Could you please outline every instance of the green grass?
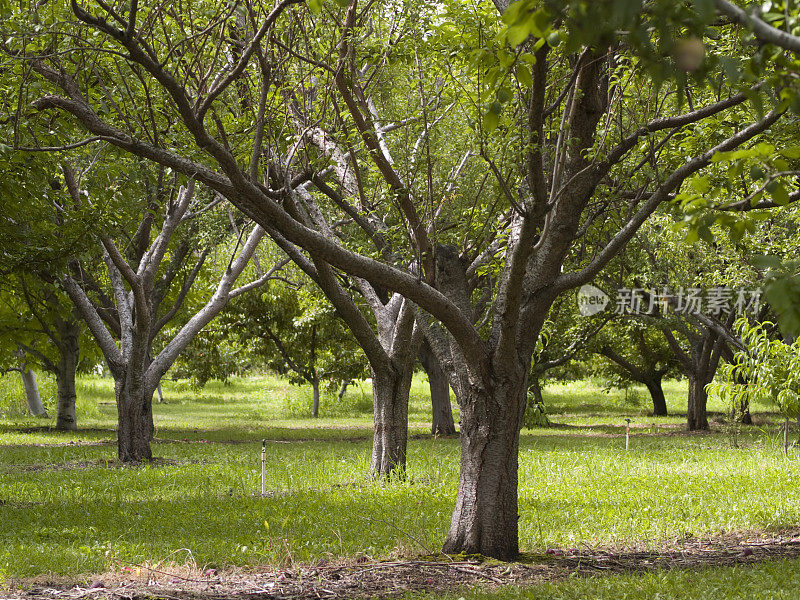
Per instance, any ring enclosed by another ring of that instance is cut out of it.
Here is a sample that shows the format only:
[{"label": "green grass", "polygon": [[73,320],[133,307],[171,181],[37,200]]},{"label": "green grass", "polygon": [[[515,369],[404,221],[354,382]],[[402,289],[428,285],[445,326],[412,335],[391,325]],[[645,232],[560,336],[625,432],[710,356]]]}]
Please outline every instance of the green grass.
[{"label": "green grass", "polygon": [[655,573],[616,575],[586,578],[570,578],[565,581],[544,583],[524,588],[505,586],[498,592],[477,589],[457,591],[446,595],[415,595],[414,598],[481,600],[577,600],[582,599],[605,600],[695,600],[700,599],[727,600],[788,600],[796,598],[800,579],[800,560],[762,563],[756,566],[740,566],[724,568],[709,568],[698,571],[692,570],[659,571]]},{"label": "green grass", "polygon": [[[15,578],[43,573],[70,574],[100,571],[128,562],[193,560],[199,565],[257,565],[351,558],[363,554],[376,559],[437,551],[443,541],[454,503],[458,478],[458,439],[430,439],[428,398],[423,380],[415,379],[410,410],[409,479],[403,482],[377,483],[365,478],[372,439],[369,385],[352,387],[341,404],[333,394],[322,398],[322,419],[309,418],[310,392],[271,376],[210,385],[198,395],[181,382],[165,382],[165,403],[154,405],[157,430],[153,450],[162,461],[139,468],[119,467],[115,462],[115,409],[110,379],[82,378],[79,383],[79,432],[23,431],[50,422],[16,417],[0,419],[0,576]],[[656,546],[679,537],[753,528],[774,529],[800,524],[800,472],[794,452],[784,459],[775,425],[743,432],[740,449],[731,448],[726,434],[673,435],[681,417],[651,418],[621,393],[605,394],[591,381],[546,387],[544,395],[553,419],[560,427],[522,431],[520,461],[520,542],[523,550],[537,552],[553,546]],[[267,498],[260,498],[260,439],[268,438]],[[623,417],[631,415],[638,426],[628,453],[624,452]],[[667,400],[675,405],[685,385],[669,383]]]}]

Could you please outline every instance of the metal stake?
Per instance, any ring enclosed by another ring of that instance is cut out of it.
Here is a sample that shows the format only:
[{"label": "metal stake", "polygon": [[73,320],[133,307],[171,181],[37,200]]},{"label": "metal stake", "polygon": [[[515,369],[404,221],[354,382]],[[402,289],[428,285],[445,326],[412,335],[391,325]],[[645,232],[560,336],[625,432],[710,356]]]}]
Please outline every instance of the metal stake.
[{"label": "metal stake", "polygon": [[630,450],[629,449],[629,430],[631,419],[627,418],[625,419],[626,423],[626,451]]},{"label": "metal stake", "polygon": [[262,438],[261,466],[261,493],[262,497],[266,495],[266,440]]}]

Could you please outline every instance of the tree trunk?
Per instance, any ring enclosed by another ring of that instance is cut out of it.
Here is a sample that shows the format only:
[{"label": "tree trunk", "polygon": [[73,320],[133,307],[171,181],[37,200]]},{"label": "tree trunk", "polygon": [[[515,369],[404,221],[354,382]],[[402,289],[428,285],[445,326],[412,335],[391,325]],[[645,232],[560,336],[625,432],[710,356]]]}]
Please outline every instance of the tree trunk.
[{"label": "tree trunk", "polygon": [[380,371],[372,370],[372,379],[374,422],[373,446],[371,458],[370,475],[378,477],[387,477],[394,473],[402,477],[406,466],[409,394],[413,369],[409,368],[407,373],[399,373],[392,368]]},{"label": "tree trunk", "polygon": [[49,417],[42,403],[34,371],[29,370],[23,365],[20,370],[28,406],[32,415],[42,417]]},{"label": "tree trunk", "polygon": [[76,405],[76,387],[75,382],[79,359],[79,327],[76,321],[67,321],[62,324],[60,334],[61,345],[60,350],[60,356],[56,371],[57,387],[57,407],[56,430],[77,430]]},{"label": "tree trunk", "polygon": [[313,377],[311,382],[313,390],[312,415],[313,418],[318,418],[319,414],[320,394],[320,386],[319,377]]},{"label": "tree trunk", "polygon": [[342,382],[340,390],[338,393],[338,400],[340,403],[342,402],[347,390],[348,386],[352,384],[352,381],[348,380]]},{"label": "tree trunk", "polygon": [[704,387],[709,383],[706,378],[696,375],[690,375],[689,380],[687,421],[687,427],[689,431],[698,430],[705,430],[709,429],[706,409],[707,405],[707,394]]},{"label": "tree trunk", "polygon": [[[533,394],[535,403],[538,403],[544,406],[544,402],[541,387],[540,381],[540,377],[539,373],[536,373],[531,376],[531,380],[529,384],[529,388]],[[527,396],[526,399],[527,402]]]},{"label": "tree trunk", "polygon": [[462,404],[461,423],[461,462],[458,494],[450,528],[442,550],[446,553],[480,554],[508,561],[518,556],[518,458],[519,434],[526,397],[526,376],[521,373],[513,380],[488,376],[481,386],[473,386]]},{"label": "tree trunk", "polygon": [[738,406],[734,406],[731,413],[731,419],[741,424],[752,425],[753,423],[749,408],[749,399],[744,398]]},{"label": "tree trunk", "polygon": [[425,341],[420,349],[419,358],[421,363],[427,374],[429,381],[432,406],[432,422],[431,431],[432,435],[452,435],[456,433],[450,398],[450,389],[449,382],[446,376],[428,343]]},{"label": "tree trunk", "polygon": [[76,407],[76,400],[75,369],[57,373],[56,377],[57,381],[57,409],[56,430],[77,430]]},{"label": "tree trunk", "polygon": [[653,416],[668,416],[668,410],[663,390],[661,377],[654,377],[644,382],[651,396],[653,404]]},{"label": "tree trunk", "polygon": [[152,407],[152,399],[154,392],[151,388],[148,394],[142,384],[137,384],[130,382],[134,378],[127,372],[115,379],[115,388],[118,413],[118,457],[121,462],[139,462],[152,459],[152,454],[150,446],[154,430]]}]

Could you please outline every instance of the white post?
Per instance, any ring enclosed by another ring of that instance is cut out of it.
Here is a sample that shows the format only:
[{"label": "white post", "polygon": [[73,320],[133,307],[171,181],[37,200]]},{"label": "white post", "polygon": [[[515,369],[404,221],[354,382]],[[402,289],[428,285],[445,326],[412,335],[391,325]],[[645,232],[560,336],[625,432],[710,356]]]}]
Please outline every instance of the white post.
[{"label": "white post", "polygon": [[630,450],[629,449],[629,431],[631,419],[625,419],[626,423],[626,451]]},{"label": "white post", "polygon": [[261,493],[262,497],[266,496],[266,440],[262,438],[261,466]]}]

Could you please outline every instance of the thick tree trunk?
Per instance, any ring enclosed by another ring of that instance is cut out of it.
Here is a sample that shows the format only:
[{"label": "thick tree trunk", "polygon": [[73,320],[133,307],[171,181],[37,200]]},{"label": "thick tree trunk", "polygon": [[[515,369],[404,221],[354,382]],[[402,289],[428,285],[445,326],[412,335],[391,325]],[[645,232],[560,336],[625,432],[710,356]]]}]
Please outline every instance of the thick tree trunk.
[{"label": "thick tree trunk", "polygon": [[27,402],[30,411],[32,415],[42,417],[48,417],[47,412],[42,403],[35,374],[33,371],[29,370],[23,365],[20,370]]},{"label": "thick tree trunk", "polygon": [[518,556],[518,458],[519,434],[526,397],[526,377],[521,373],[514,382],[489,376],[482,387],[474,385],[462,406],[461,421],[461,457],[458,495],[450,529],[443,547],[445,553],[476,553],[508,561]]},{"label": "thick tree trunk", "polygon": [[320,395],[320,383],[318,377],[314,377],[311,382],[313,391],[312,412],[312,417],[317,419],[319,415]]},{"label": "thick tree trunk", "polygon": [[152,409],[152,398],[154,393],[152,389],[147,392],[142,384],[131,383],[133,378],[129,373],[124,373],[121,377],[115,378],[115,388],[118,413],[118,459],[123,462],[139,462],[152,459],[150,444],[153,436],[154,428]]},{"label": "thick tree trunk", "polygon": [[655,377],[644,382],[651,396],[653,404],[653,416],[668,416],[668,410],[663,390],[661,377]]},{"label": "thick tree trunk", "polygon": [[687,429],[691,431],[696,430],[705,430],[709,429],[706,408],[707,410],[707,394],[705,388],[708,382],[705,378],[698,375],[690,375],[689,380],[687,421]]},{"label": "thick tree trunk", "polygon": [[432,422],[431,431],[432,435],[452,435],[456,433],[450,398],[450,389],[449,382],[446,376],[428,343],[424,342],[421,348],[419,356],[420,361],[427,374],[429,381],[432,406]]},{"label": "thick tree trunk", "polygon": [[76,405],[76,400],[75,369],[68,370],[57,373],[57,409],[56,430],[77,430]]},{"label": "thick tree trunk", "polygon": [[408,419],[408,406],[412,369],[408,369],[408,373],[399,373],[393,370],[372,370],[372,380],[374,420],[373,446],[370,469],[370,475],[378,477],[387,477],[392,474],[402,476],[405,470],[406,462]]},{"label": "thick tree trunk", "polygon": [[60,355],[56,373],[57,385],[57,407],[56,430],[77,430],[76,405],[76,387],[75,382],[79,359],[79,328],[77,322],[70,321],[63,323],[60,333],[61,344]]}]

